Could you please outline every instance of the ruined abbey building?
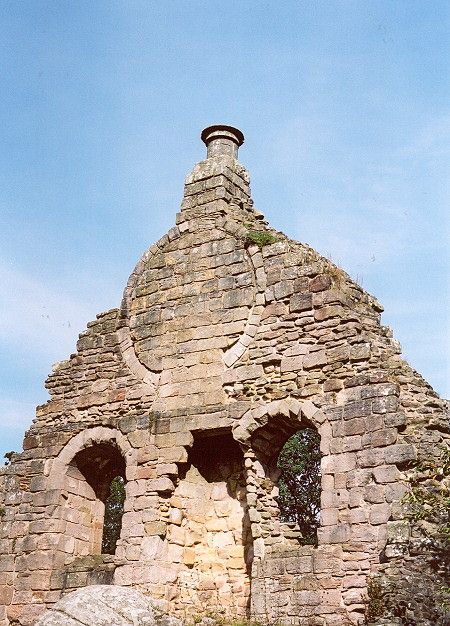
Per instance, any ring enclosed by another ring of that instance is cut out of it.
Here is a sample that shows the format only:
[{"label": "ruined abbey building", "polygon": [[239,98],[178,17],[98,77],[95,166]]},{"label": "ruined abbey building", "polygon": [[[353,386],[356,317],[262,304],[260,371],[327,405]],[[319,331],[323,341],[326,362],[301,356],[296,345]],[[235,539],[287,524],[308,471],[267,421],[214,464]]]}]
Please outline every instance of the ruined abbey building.
[{"label": "ruined abbey building", "polygon": [[[120,307],[97,316],[80,336],[75,354],[55,367],[46,384],[51,395],[24,438],[24,449],[1,470],[0,626],[32,626],[65,595],[101,583],[142,592],[167,612],[185,619],[206,614],[302,626],[444,624],[445,603],[440,594],[448,583],[448,562],[439,542],[441,502],[448,480],[439,465],[449,438],[444,402],[403,359],[389,329],[379,324],[382,307],[342,270],[307,246],[271,229],[251,200],[248,173],[236,158],[244,135],[230,126],[213,126],[202,132],[208,155],[188,176],[176,225],[144,254],[129,278]],[[304,545],[297,529],[280,518],[277,459],[288,438],[307,427],[320,435],[321,465],[321,506],[316,545]],[[125,489],[120,536],[108,555],[104,548],[105,506],[113,478]],[[419,482],[425,489],[431,480],[436,498],[428,515],[410,513]]]}]

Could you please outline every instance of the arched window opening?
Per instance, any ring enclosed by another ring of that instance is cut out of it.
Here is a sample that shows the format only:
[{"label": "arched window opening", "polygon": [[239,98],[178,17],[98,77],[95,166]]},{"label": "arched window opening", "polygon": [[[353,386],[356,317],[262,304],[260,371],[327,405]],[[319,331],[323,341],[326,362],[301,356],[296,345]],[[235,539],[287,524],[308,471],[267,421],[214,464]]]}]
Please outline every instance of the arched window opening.
[{"label": "arched window opening", "polygon": [[119,475],[113,478],[110,484],[110,492],[105,503],[105,510],[103,528],[102,545],[101,554],[115,554],[117,542],[120,537],[125,498],[125,482],[123,477]]},{"label": "arched window opening", "polygon": [[321,476],[320,469],[320,436],[314,428],[305,428],[289,438],[282,448],[278,457],[277,466],[281,473],[278,480],[279,493],[278,500],[281,522],[298,525],[301,532],[300,543],[304,544],[317,545],[317,531],[320,521]]},{"label": "arched window opening", "polygon": [[114,554],[120,534],[125,497],[125,461],[120,451],[112,442],[96,443],[79,451],[71,461],[67,474],[70,481],[69,493],[71,492],[70,503],[75,515],[74,519],[78,524],[77,551],[80,555],[91,554]]}]

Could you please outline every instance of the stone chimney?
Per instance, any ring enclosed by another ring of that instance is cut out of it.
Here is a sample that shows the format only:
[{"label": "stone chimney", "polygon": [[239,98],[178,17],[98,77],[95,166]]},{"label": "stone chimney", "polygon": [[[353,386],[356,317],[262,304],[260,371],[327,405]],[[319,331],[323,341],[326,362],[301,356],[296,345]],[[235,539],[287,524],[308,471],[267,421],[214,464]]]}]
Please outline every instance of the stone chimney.
[{"label": "stone chimney", "polygon": [[238,149],[244,142],[244,135],[239,129],[225,125],[214,125],[204,129],[201,134],[201,138],[207,147],[207,159],[223,155],[230,156],[237,160],[238,155]]},{"label": "stone chimney", "polygon": [[242,222],[249,222],[256,217],[250,192],[248,171],[238,162],[238,148],[244,143],[244,135],[239,129],[225,125],[213,125],[204,129],[201,134],[201,138],[207,147],[207,155],[206,159],[196,164],[191,172],[185,179],[184,195],[181,206],[181,212],[177,216],[177,222],[179,226],[188,220],[227,214],[234,217],[235,221]]}]

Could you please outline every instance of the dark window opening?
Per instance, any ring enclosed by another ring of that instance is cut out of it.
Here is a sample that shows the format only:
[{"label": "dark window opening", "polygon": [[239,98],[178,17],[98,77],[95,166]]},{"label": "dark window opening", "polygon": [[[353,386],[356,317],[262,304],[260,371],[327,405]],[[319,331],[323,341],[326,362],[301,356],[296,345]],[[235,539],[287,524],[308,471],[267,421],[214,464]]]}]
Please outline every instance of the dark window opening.
[{"label": "dark window opening", "polygon": [[198,435],[194,432],[194,442],[189,454],[188,463],[196,467],[205,480],[210,483],[223,481],[228,482],[230,487],[234,487],[233,492],[237,486],[238,476],[240,479],[243,469],[243,453],[239,445],[233,438],[231,433],[223,433],[206,436]]},{"label": "dark window opening", "polygon": [[300,543],[317,545],[317,531],[320,521],[321,474],[320,469],[320,436],[314,428],[305,428],[289,438],[282,448],[278,457],[277,466],[281,473],[278,480],[279,492],[278,503],[280,511],[280,521],[291,524],[297,524],[301,532]]}]

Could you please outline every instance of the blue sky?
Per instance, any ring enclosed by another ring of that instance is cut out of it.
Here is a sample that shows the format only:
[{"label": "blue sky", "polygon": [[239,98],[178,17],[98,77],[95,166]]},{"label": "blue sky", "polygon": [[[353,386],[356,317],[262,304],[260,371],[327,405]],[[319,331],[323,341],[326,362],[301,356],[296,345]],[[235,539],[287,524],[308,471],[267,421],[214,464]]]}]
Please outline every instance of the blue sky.
[{"label": "blue sky", "polygon": [[450,397],[449,342],[449,209],[450,83],[448,74],[450,5],[445,1],[250,1],[171,1],[3,0],[0,6],[0,119],[0,452],[20,448],[24,430],[34,417],[34,407],[48,398],[43,384],[52,364],[74,352],[77,335],[98,312],[118,306],[126,280],[142,252],[172,226],[182,197],[183,178],[206,152],[198,136],[206,125],[226,122],[242,129],[246,138],[239,160],[251,171],[254,202],[276,228],[324,253],[344,268],[386,306],[382,321],[393,328],[407,359],[445,397]]}]

